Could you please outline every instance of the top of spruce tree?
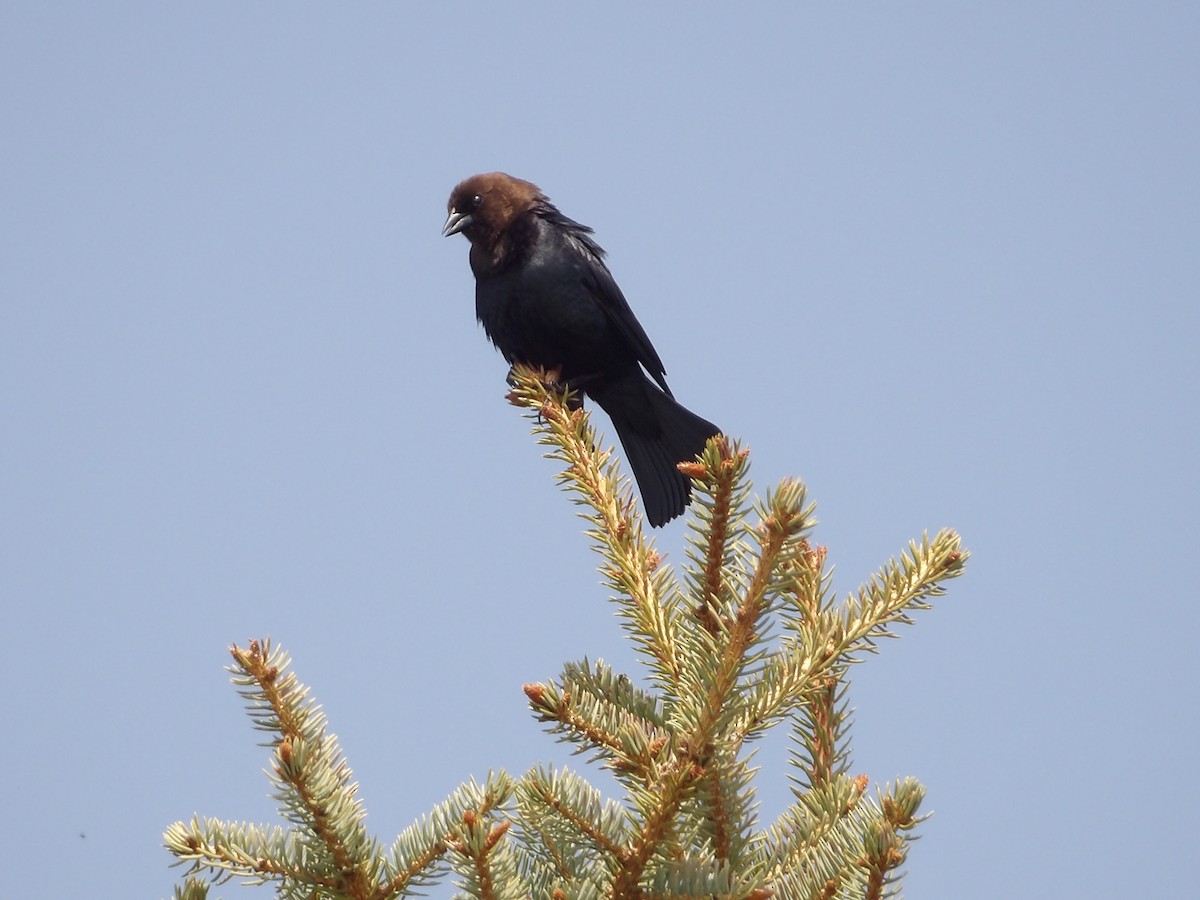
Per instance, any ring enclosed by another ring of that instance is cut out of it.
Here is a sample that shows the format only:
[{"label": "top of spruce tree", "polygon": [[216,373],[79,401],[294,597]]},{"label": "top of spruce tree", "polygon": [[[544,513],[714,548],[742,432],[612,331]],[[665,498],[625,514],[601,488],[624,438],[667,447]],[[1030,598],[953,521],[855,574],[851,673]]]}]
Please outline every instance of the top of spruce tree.
[{"label": "top of spruce tree", "polygon": [[[524,686],[531,710],[551,732],[615,775],[623,795],[607,799],[577,771],[537,766],[519,779],[499,772],[463,784],[387,846],[367,834],[357,786],[320,709],[291,671],[286,653],[264,640],[233,648],[233,673],[256,727],[270,734],[270,775],[285,824],[267,827],[200,817],[168,827],[166,846],[189,870],[175,897],[206,898],[209,883],[234,877],[275,887],[278,897],[382,899],[416,894],[451,873],[462,896],[480,898],[875,898],[895,895],[925,789],[912,778],[872,788],[868,777],[849,772],[849,719],[844,699],[847,668],[943,591],[943,582],[960,574],[968,554],[952,530],[916,541],[848,597],[833,598],[824,550],[810,542],[814,510],[800,481],[786,481],[751,505],[747,452],[725,437],[713,438],[698,459],[681,467],[694,483],[687,563],[679,573],[661,562],[610,451],[599,449],[586,412],[544,384],[539,373],[517,368],[512,400],[529,411],[540,441],[564,467],[558,477],[580,506],[624,629],[648,670],[640,681],[595,662],[567,663],[559,679]],[[792,802],[774,822],[760,822],[747,744],[778,725],[792,733]]]}]

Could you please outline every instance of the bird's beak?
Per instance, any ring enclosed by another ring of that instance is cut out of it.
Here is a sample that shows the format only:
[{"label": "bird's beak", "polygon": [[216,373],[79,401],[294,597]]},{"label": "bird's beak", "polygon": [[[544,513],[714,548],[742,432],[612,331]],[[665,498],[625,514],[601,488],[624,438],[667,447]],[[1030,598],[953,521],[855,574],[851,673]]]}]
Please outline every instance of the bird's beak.
[{"label": "bird's beak", "polygon": [[450,236],[459,233],[472,224],[474,218],[469,214],[452,209],[449,214],[442,231],[443,236]]}]

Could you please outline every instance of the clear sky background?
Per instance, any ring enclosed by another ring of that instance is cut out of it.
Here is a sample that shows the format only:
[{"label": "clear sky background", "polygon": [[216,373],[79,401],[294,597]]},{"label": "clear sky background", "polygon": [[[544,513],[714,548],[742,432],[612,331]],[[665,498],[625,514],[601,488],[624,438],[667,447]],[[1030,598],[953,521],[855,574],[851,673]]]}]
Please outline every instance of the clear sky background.
[{"label": "clear sky background", "polygon": [[[194,813],[275,822],[257,739],[224,670],[228,645],[268,634],[289,649],[343,742],[377,835],[388,840],[469,776],[569,758],[528,715],[521,684],[557,676],[563,661],[589,655],[638,674],[573,511],[517,411],[503,403],[505,365],[475,324],[466,240],[439,236],[450,187],[472,172],[502,170],[537,182],[568,215],[593,226],[681,401],[747,442],[759,491],[792,474],[807,481],[843,594],[925,530],[955,526],[974,556],[938,606],[853,672],[855,773],[921,778],[934,814],[911,854],[906,894],[923,898],[1180,896],[1195,849],[1196,686],[1200,300],[1200,7],[1193,3],[516,4],[9,3],[0,7],[0,756],[7,897],[168,897],[176,876],[160,843],[164,826]],[[762,748],[761,801],[768,821],[788,800],[784,740]],[[682,559],[684,526],[678,521],[656,535],[660,550]]]}]

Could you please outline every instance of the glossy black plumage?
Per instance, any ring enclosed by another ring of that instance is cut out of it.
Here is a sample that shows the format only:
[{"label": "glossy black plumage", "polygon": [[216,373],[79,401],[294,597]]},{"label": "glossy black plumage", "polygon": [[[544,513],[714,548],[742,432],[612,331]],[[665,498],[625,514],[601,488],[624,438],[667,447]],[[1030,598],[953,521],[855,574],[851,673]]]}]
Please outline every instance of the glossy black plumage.
[{"label": "glossy black plumage", "polygon": [[591,397],[611,418],[641,492],[648,521],[658,527],[683,512],[690,496],[690,481],[677,470],[676,463],[691,460],[720,429],[676,403],[666,383],[664,365],[603,261],[604,252],[591,237],[592,230],[564,216],[534,184],[500,173],[475,175],[459,184],[451,194],[444,235],[462,233],[471,241],[470,264],[476,279],[476,313],[487,334],[510,364],[518,362],[560,372],[561,379]]}]

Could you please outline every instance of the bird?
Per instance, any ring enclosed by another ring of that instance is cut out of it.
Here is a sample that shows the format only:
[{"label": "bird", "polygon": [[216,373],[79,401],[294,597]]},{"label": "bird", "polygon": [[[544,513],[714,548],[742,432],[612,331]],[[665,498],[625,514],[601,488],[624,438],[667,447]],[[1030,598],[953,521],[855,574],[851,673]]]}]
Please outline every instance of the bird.
[{"label": "bird", "polygon": [[689,503],[692,482],[677,469],[677,463],[692,461],[721,429],[678,403],[666,382],[664,365],[604,261],[606,253],[593,239],[593,229],[566,217],[535,184],[500,172],[471,175],[451,191],[443,236],[464,235],[470,242],[469,262],[476,281],[476,315],[487,336],[510,365],[522,364],[557,373],[561,384],[592,399],[610,418],[640,491],[647,520],[657,528],[681,514]]}]

